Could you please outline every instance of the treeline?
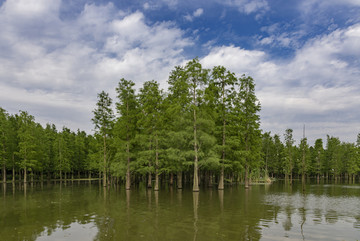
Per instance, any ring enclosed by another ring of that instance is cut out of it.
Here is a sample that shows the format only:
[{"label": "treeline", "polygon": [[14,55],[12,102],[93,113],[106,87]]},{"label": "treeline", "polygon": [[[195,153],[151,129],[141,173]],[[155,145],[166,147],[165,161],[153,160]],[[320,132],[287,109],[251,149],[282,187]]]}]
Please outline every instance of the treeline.
[{"label": "treeline", "polygon": [[166,179],[171,184],[175,183],[181,189],[184,182],[192,183],[193,191],[198,191],[201,182],[209,186],[217,185],[218,189],[223,189],[225,183],[244,182],[246,188],[251,180],[266,180],[269,176],[291,180],[298,177],[335,178],[346,178],[354,180],[360,169],[360,134],[356,144],[342,142],[337,138],[328,136],[325,148],[322,139],[316,140],[314,146],[310,146],[304,137],[296,147],[291,128],[285,131],[283,143],[279,136],[260,132],[260,104],[255,94],[255,84],[252,78],[244,75],[240,77],[220,66],[205,70],[196,58],[183,66],[178,66],[173,69],[168,79],[168,90],[164,92],[156,81],[145,82],[138,92],[133,81],[121,79],[116,88],[117,98],[115,104],[105,91],[98,94],[98,101],[93,112],[94,116],[92,120],[96,131],[93,136],[79,130],[75,133],[65,127],[58,131],[54,125],[47,124],[45,128],[35,122],[34,117],[23,111],[18,114],[10,115],[0,107],[0,164],[2,168],[2,180],[28,182],[33,180],[99,177],[105,186],[111,183],[124,183],[127,190],[136,182],[146,181],[147,186],[159,190],[159,182]]}]

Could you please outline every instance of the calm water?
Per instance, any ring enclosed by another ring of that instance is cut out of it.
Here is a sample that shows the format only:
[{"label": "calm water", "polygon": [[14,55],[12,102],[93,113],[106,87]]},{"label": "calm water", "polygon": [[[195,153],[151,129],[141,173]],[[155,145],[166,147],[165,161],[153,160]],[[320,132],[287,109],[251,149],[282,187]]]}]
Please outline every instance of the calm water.
[{"label": "calm water", "polygon": [[164,187],[159,193],[142,187],[126,192],[123,187],[102,188],[98,183],[76,182],[64,184],[55,183],[21,186],[1,185],[0,204],[0,240],[35,240],[39,241],[50,240],[71,240],[75,241],[92,240],[360,240],[360,185],[320,184],[307,184],[304,192],[300,184],[290,186],[280,182],[269,185],[254,185],[246,191],[242,185],[227,187],[224,191],[202,188],[200,193],[193,193],[189,187],[181,190]]}]

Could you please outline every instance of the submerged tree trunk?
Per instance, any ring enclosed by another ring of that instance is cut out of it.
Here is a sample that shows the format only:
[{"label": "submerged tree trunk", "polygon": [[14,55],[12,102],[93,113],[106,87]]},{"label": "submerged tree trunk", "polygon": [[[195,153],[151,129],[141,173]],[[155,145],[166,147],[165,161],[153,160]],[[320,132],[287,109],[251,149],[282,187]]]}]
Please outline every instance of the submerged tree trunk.
[{"label": "submerged tree trunk", "polygon": [[[220,177],[219,181],[218,190],[223,190],[224,188],[224,174],[225,156],[225,147],[226,129],[225,111],[224,109],[223,112],[223,122],[222,139],[222,161],[221,166]],[[223,82],[222,89],[222,99],[223,109],[224,107],[224,98],[225,91],[224,89],[225,87]]]},{"label": "submerged tree trunk", "polygon": [[106,136],[105,133],[103,137],[104,147],[104,154],[103,159],[104,157],[103,164],[104,164],[103,171],[103,185],[104,187],[107,186],[107,170],[106,155]]},{"label": "submerged tree trunk", "polygon": [[6,183],[6,166],[4,162],[2,169],[2,171],[3,183]]},{"label": "submerged tree trunk", "polygon": [[170,173],[170,178],[169,183],[172,187],[173,184],[174,174],[172,173]]},{"label": "submerged tree trunk", "polygon": [[15,168],[13,165],[12,170],[12,182],[15,183]]},{"label": "submerged tree trunk", "polygon": [[152,188],[152,176],[151,172],[148,172],[148,179],[147,184],[147,188]]},{"label": "submerged tree trunk", "polygon": [[159,166],[158,153],[159,155],[158,150],[158,140],[156,135],[156,141],[155,139],[156,144],[155,147],[156,151],[155,149],[156,154],[155,159],[155,184],[154,191],[158,191],[159,189],[159,177],[158,168]]},{"label": "submerged tree trunk", "polygon": [[24,183],[28,182],[27,181],[27,170],[25,166],[24,171]]},{"label": "submerged tree trunk", "polygon": [[180,170],[177,174],[177,187],[178,189],[182,189],[182,173]]},{"label": "submerged tree trunk", "polygon": [[245,187],[246,189],[249,188],[249,169],[247,163],[245,166]]},{"label": "submerged tree trunk", "polygon": [[129,140],[127,143],[127,165],[126,180],[126,190],[130,190],[131,186],[131,181],[130,166],[130,160],[129,145]]}]

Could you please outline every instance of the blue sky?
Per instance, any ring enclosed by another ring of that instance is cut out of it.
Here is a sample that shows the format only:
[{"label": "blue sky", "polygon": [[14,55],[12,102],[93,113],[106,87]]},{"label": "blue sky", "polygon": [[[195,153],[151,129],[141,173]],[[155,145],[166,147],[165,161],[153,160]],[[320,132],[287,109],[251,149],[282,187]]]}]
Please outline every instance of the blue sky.
[{"label": "blue sky", "polygon": [[310,145],[317,137],[326,139],[326,135],[339,137],[343,141],[355,142],[360,129],[360,83],[360,0],[304,0],[300,1],[272,0],[209,0],[205,1],[171,0],[128,1],[46,0],[0,0],[0,106],[13,114],[23,109],[35,116],[37,121],[43,124],[50,122],[56,124],[59,130],[64,125],[74,130],[79,128],[90,132],[93,128],[91,121],[97,93],[103,90],[108,91],[115,101],[115,88],[120,78],[132,79],[140,87],[144,81],[155,79],[165,90],[168,75],[174,66],[183,64],[197,56],[204,67],[211,68],[216,65],[222,65],[240,76],[244,74],[252,76],[256,83],[256,92],[262,106],[261,114],[261,129],[283,136],[285,129],[294,128],[294,137],[299,142],[305,125]]}]

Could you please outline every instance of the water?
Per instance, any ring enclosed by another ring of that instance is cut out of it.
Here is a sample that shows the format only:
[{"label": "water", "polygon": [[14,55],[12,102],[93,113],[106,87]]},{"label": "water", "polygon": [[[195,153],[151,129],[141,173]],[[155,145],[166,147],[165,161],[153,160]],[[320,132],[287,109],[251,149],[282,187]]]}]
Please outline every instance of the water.
[{"label": "water", "polygon": [[0,240],[8,241],[17,240],[68,240],[78,241],[93,240],[360,240],[360,185],[322,184],[307,184],[304,189],[297,183],[291,186],[278,182],[268,185],[254,185],[247,190],[241,185],[227,187],[223,192],[215,189],[202,188],[200,193],[193,193],[190,187],[180,190],[166,186],[158,192],[146,189],[144,185],[127,192],[123,187],[112,187],[104,189],[99,183],[75,182],[64,184],[44,183],[24,186],[19,184],[1,185],[0,202]]}]

